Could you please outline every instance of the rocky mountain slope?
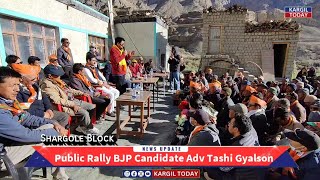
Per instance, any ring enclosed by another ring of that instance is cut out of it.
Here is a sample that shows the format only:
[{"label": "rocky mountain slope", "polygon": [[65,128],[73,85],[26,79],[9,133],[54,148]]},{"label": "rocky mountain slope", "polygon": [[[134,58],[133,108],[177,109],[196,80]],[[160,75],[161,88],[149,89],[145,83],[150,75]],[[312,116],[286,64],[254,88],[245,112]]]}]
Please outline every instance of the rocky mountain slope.
[{"label": "rocky mountain slope", "polygon": [[[201,27],[202,20],[201,19],[203,9],[212,6],[219,8],[227,7],[236,4],[242,5],[250,10],[255,11],[259,21],[262,21],[274,19],[281,19],[283,16],[283,10],[285,6],[291,6],[304,5],[313,7],[313,19],[298,19],[297,21],[303,25],[297,55],[297,60],[306,64],[312,64],[320,58],[320,0],[258,0],[114,0],[114,6],[120,8],[126,8],[130,7],[134,10],[139,10],[150,9],[155,11],[162,16],[169,19],[170,30],[169,31],[169,43],[183,48],[186,56],[191,57],[198,58],[201,53],[202,44]],[[106,4],[106,0],[78,0],[84,3],[88,4],[102,12],[106,12],[106,7],[102,4]]]}]

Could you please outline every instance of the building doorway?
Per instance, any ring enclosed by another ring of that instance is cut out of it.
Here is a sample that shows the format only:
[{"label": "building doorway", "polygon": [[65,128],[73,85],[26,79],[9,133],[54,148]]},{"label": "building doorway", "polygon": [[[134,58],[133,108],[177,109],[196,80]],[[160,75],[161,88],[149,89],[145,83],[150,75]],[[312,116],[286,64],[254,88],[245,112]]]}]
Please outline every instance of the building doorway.
[{"label": "building doorway", "polygon": [[275,77],[284,77],[285,73],[285,68],[287,57],[288,44],[275,44],[273,45],[274,55],[274,71]]}]

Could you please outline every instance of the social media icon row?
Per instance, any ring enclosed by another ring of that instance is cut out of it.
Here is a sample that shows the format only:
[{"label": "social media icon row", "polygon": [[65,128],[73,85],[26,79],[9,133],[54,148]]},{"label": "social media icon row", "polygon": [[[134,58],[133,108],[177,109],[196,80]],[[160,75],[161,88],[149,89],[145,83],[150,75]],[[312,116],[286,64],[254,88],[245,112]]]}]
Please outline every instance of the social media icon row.
[{"label": "social media icon row", "polygon": [[126,170],[123,172],[123,176],[125,177],[129,177],[127,178],[131,177],[131,178],[135,177],[140,178],[138,177],[142,178],[146,178],[151,177],[152,174],[150,170]]}]

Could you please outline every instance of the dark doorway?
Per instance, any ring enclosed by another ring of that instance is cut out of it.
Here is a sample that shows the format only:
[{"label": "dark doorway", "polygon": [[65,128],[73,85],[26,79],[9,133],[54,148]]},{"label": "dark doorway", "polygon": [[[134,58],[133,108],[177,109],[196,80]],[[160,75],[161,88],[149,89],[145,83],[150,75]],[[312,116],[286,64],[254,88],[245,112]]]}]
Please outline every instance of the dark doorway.
[{"label": "dark doorway", "polygon": [[161,67],[163,67],[164,69],[166,61],[165,56],[165,54],[161,54]]},{"label": "dark doorway", "polygon": [[274,53],[274,69],[275,77],[283,77],[284,71],[285,68],[284,68],[286,60],[287,44],[275,44],[273,45]]}]

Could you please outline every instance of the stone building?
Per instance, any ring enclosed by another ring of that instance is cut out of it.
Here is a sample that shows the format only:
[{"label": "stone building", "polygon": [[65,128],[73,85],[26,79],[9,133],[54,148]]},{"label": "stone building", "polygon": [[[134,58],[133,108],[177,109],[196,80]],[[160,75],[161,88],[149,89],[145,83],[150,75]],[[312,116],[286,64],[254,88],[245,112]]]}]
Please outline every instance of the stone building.
[{"label": "stone building", "polygon": [[227,71],[231,74],[239,70],[245,71],[246,75],[251,75],[250,77],[263,75],[265,79],[272,80],[281,77],[291,77],[292,73],[295,68],[295,59],[300,28],[296,22],[280,21],[272,21],[261,23],[257,23],[250,21],[252,15],[247,9],[240,7],[232,7],[226,10],[220,11],[211,9],[210,11],[204,11],[203,16],[203,32],[202,30],[203,40],[202,57],[200,66],[202,70],[208,67],[212,67],[216,74],[221,74]]},{"label": "stone building", "polygon": [[142,57],[144,58],[145,62],[152,58],[153,62],[153,65],[157,68],[165,69],[168,70],[168,64],[166,62],[170,55],[170,47],[168,43],[168,26],[164,19],[154,13],[155,12],[149,11],[140,10],[138,11],[134,11],[130,14],[126,11],[117,11],[118,16],[114,19],[115,25],[115,35],[122,37],[126,40],[126,49],[135,51],[135,58]]}]

